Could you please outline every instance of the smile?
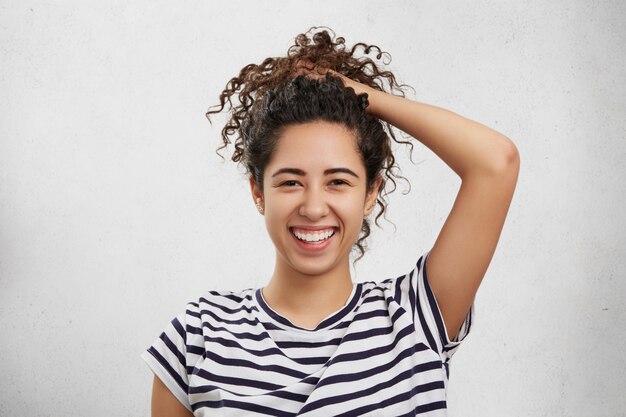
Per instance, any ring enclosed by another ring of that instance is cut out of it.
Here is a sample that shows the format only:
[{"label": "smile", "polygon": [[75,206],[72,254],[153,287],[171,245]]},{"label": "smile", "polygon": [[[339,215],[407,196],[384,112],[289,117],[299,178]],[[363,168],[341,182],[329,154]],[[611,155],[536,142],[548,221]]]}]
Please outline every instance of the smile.
[{"label": "smile", "polygon": [[326,229],[314,231],[299,229],[291,228],[290,230],[295,237],[299,240],[307,243],[314,244],[320,244],[331,237],[335,234],[335,229],[333,228]]}]

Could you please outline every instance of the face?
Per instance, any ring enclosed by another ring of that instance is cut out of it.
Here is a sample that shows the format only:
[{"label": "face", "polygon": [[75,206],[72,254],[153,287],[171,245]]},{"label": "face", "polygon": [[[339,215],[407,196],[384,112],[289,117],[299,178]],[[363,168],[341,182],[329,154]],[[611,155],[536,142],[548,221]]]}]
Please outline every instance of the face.
[{"label": "face", "polygon": [[372,211],[367,209],[374,204],[378,189],[377,185],[367,194],[365,166],[357,149],[355,136],[342,125],[319,121],[287,127],[278,141],[272,157],[264,172],[263,192],[251,181],[253,198],[261,197],[267,229],[277,251],[277,262],[283,262],[286,267],[307,275],[318,275],[342,268],[349,268],[349,253],[358,237],[364,217]]}]

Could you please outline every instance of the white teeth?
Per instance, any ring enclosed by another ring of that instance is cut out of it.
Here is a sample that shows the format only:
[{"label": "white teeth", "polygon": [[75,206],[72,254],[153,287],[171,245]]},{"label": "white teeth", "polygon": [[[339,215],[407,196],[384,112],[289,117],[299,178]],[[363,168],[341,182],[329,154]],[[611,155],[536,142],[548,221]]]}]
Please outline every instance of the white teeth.
[{"label": "white teeth", "polygon": [[309,242],[315,242],[327,239],[328,238],[334,234],[334,230],[329,230],[329,231],[321,233],[302,233],[295,231],[293,231],[293,233],[298,239],[303,240]]}]

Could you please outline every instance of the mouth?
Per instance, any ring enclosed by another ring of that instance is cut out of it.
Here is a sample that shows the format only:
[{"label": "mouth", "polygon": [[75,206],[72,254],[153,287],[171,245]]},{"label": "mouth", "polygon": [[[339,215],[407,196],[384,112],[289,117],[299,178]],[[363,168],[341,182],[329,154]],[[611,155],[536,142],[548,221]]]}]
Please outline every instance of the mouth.
[{"label": "mouth", "polygon": [[293,236],[299,241],[307,245],[322,245],[329,240],[334,236],[336,231],[334,227],[330,227],[325,229],[316,230],[312,230],[302,229],[295,227],[290,227],[289,230]]}]

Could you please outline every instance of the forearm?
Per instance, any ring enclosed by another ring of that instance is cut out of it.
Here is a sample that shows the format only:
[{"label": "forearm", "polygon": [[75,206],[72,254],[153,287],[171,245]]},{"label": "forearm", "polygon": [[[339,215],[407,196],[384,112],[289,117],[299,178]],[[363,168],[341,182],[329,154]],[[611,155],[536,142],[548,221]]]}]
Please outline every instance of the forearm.
[{"label": "forearm", "polygon": [[[519,159],[517,148],[507,137],[490,128],[445,109],[418,102],[377,90],[348,78],[332,70],[323,70],[319,73],[312,72],[310,68],[301,67],[299,74],[306,74],[318,78],[326,71],[342,79],[345,86],[353,88],[357,94],[367,93],[369,101],[368,112],[407,133],[421,142],[443,160],[462,180],[476,176],[498,176],[505,170],[515,172]],[[309,67],[316,68],[312,63],[302,64]]]},{"label": "forearm", "polygon": [[455,172],[463,179],[469,176],[498,173],[507,166],[512,159],[517,158],[517,151],[514,145],[508,138],[494,130],[445,109],[370,89],[368,92],[370,104],[368,111],[377,117],[391,124],[415,138],[421,142],[438,156]]}]

